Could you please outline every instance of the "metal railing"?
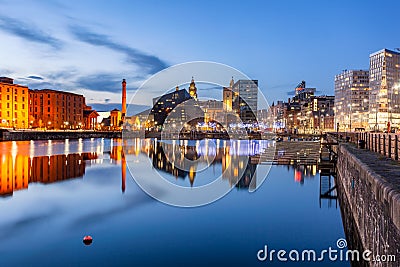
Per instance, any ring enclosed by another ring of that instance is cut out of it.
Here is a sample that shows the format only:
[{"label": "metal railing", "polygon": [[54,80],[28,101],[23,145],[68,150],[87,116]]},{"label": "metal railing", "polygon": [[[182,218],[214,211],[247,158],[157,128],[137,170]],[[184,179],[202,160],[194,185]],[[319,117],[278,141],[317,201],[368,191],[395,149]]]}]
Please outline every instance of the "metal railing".
[{"label": "metal railing", "polygon": [[365,144],[365,149],[378,153],[388,158],[398,161],[400,153],[400,134],[388,133],[381,133],[359,132],[348,132],[346,133],[341,132],[337,133],[332,133],[329,135],[335,136],[339,141],[348,142],[358,144],[361,139]]}]

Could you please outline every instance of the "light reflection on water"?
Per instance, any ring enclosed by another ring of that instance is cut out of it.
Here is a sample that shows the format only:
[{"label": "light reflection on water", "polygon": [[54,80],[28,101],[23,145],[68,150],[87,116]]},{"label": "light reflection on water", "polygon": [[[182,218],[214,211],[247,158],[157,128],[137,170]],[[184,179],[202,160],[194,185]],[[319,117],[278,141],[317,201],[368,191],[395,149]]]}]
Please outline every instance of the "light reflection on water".
[{"label": "light reflection on water", "polygon": [[[339,237],[344,237],[339,209],[319,208],[319,184],[315,166],[294,168],[290,166],[275,166],[261,188],[251,195],[247,191],[255,164],[251,162],[241,162],[250,166],[243,177],[235,177],[234,167],[241,163],[232,159],[243,151],[236,144],[230,145],[221,140],[215,142],[215,147],[209,150],[196,143],[186,143],[186,147],[197,146],[200,154],[209,154],[213,156],[211,167],[191,178],[189,171],[178,171],[161,162],[156,150],[160,144],[150,139],[143,140],[135,139],[126,146],[127,150],[123,153],[121,140],[94,139],[90,140],[7,142],[0,143],[1,174],[0,223],[0,254],[2,258],[2,266],[171,266],[206,266],[210,261],[222,266],[260,266],[266,264],[257,262],[255,253],[266,244],[272,249],[287,248],[304,248],[323,249],[333,245]],[[137,187],[126,168],[126,163],[132,155],[147,157],[155,168],[162,172],[167,180],[186,186],[198,186],[213,179],[213,174],[226,173],[227,185],[233,186],[238,182],[235,190],[219,201],[201,208],[185,209],[167,206],[150,198]],[[88,234],[95,238],[91,247],[83,247],[82,237]],[[323,266],[344,266],[343,262],[332,263],[324,262]],[[290,263],[283,266],[308,266],[310,264]],[[254,148],[254,154],[260,149],[259,145],[249,146]],[[228,162],[232,168],[231,172],[226,171]],[[180,142],[176,141],[177,149],[181,149]]]}]

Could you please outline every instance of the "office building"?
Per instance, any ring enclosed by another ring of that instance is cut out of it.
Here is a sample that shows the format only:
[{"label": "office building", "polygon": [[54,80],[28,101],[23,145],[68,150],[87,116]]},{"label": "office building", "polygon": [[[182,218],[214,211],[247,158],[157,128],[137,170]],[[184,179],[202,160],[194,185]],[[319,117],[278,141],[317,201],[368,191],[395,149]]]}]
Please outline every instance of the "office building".
[{"label": "office building", "polygon": [[368,118],[369,102],[368,104],[370,90],[369,85],[369,70],[344,70],[343,72],[335,76],[335,109],[336,123],[339,123],[339,131],[350,131],[356,129],[368,129]]},{"label": "office building", "polygon": [[233,99],[233,110],[237,111],[243,123],[252,123],[256,122],[258,95],[258,80],[239,80],[233,84],[232,88],[233,94],[234,92]]},{"label": "office building", "polygon": [[369,85],[370,89],[369,106],[369,123],[371,130],[386,130],[389,122],[392,129],[398,129],[400,125],[400,97],[399,93],[400,87],[400,53],[386,49],[383,49],[370,55]]}]

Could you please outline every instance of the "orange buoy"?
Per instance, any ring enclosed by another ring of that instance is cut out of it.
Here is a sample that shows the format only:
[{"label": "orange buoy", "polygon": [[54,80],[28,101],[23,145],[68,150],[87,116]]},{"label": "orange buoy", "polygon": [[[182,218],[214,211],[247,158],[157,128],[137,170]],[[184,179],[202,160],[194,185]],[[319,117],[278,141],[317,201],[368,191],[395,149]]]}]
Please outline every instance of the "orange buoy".
[{"label": "orange buoy", "polygon": [[87,235],[88,236],[84,236],[83,241],[84,244],[87,245],[91,245],[93,241],[93,238],[91,236]]}]

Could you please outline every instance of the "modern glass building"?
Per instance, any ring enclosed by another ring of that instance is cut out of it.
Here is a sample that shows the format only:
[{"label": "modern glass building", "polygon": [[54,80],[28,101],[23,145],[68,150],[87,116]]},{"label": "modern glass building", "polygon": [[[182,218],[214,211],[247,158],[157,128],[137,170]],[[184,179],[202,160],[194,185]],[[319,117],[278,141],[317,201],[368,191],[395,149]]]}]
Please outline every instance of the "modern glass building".
[{"label": "modern glass building", "polygon": [[339,122],[339,131],[348,131],[360,128],[369,129],[368,125],[369,95],[370,90],[369,85],[369,70],[344,70],[343,72],[335,76],[335,112],[336,126]]},{"label": "modern glass building", "polygon": [[369,86],[370,86],[369,109],[369,125],[372,130],[387,130],[389,123],[392,130],[400,127],[400,99],[399,95],[400,83],[400,53],[386,49],[383,49],[370,55]]},{"label": "modern glass building", "polygon": [[256,121],[257,112],[258,92],[258,80],[239,80],[233,85],[232,90],[236,98],[233,102],[234,110],[237,110],[241,119],[245,123],[251,123]]}]

